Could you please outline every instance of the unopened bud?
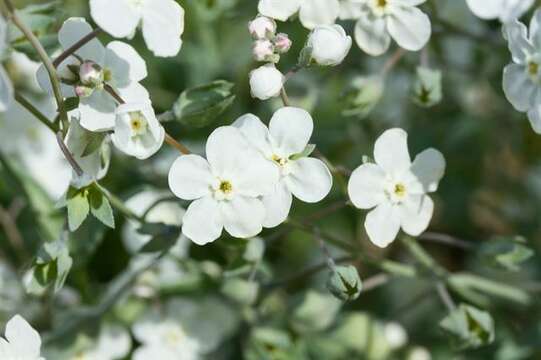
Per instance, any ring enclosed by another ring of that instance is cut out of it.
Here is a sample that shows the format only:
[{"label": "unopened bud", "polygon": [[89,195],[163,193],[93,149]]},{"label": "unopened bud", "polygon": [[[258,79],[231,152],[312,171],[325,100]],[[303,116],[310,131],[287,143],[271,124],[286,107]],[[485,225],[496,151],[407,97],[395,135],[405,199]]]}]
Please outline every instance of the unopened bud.
[{"label": "unopened bud", "polygon": [[287,34],[283,33],[278,33],[274,39],[274,43],[276,51],[281,54],[287,53],[290,49],[292,45],[292,41],[289,38]]},{"label": "unopened bud", "polygon": [[267,40],[255,40],[253,47],[253,56],[256,61],[276,62],[273,61],[275,57],[274,50],[274,46],[271,41]]},{"label": "unopened bud", "polygon": [[75,91],[76,96],[82,98],[88,97],[93,94],[94,89],[90,87],[82,85],[76,85],[74,89]]},{"label": "unopened bud", "polygon": [[250,33],[254,39],[268,39],[273,38],[277,28],[276,23],[273,19],[263,16],[259,16],[249,23],[248,27]]},{"label": "unopened bud", "polygon": [[343,301],[349,301],[357,299],[362,289],[362,283],[356,268],[351,265],[346,266],[337,266],[331,274],[327,282],[327,288],[334,296]]},{"label": "unopened bud", "polygon": [[89,87],[96,87],[102,84],[104,79],[104,75],[101,66],[92,61],[84,61],[81,65],[79,69],[79,77],[82,84]]}]

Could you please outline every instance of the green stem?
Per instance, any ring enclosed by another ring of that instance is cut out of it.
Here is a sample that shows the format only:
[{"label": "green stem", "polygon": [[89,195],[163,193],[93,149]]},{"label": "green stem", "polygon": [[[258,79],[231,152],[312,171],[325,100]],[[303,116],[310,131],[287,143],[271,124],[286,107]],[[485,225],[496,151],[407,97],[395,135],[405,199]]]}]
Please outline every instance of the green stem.
[{"label": "green stem", "polygon": [[439,277],[443,277],[447,275],[447,270],[440,266],[433,257],[420,246],[416,239],[408,236],[401,238],[406,247],[409,252],[416,260],[419,263],[428,270],[432,272]]},{"label": "green stem", "polygon": [[41,123],[49,128],[52,132],[56,133],[58,130],[57,125],[49,121],[49,119],[38,109],[18,92],[15,92],[15,100],[28,111],[38,119]]},{"label": "green stem", "polygon": [[63,131],[66,132],[68,127],[68,119],[64,104],[64,99],[61,92],[60,81],[57,75],[56,70],[52,62],[47,53],[38,39],[33,33],[30,28],[26,26],[26,25],[18,15],[16,10],[11,1],[12,0],[4,0],[8,12],[7,16],[13,23],[24,35],[30,43],[37,53],[37,54],[44,65],[50,78],[54,96],[57,104],[57,110],[63,125]]},{"label": "green stem", "polygon": [[140,223],[145,223],[144,218],[136,214],[126,206],[122,200],[102,186],[100,184],[96,183],[99,190],[107,197],[111,204],[114,208],[125,216]]}]

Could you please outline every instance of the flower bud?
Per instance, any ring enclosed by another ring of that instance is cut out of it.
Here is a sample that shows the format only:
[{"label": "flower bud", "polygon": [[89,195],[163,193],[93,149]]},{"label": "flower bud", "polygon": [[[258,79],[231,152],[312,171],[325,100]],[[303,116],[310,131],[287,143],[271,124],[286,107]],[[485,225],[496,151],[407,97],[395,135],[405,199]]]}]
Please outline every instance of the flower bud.
[{"label": "flower bud", "polygon": [[93,94],[94,89],[90,87],[82,85],[76,85],[74,89],[76,96],[82,98],[88,97]]},{"label": "flower bud", "polygon": [[273,19],[263,16],[259,16],[249,23],[248,27],[250,33],[254,39],[268,39],[273,38],[277,28],[276,23]]},{"label": "flower bud", "polygon": [[271,41],[267,40],[255,40],[253,47],[253,56],[256,61],[274,62],[275,54],[274,53],[274,46]]},{"label": "flower bud", "polygon": [[309,36],[307,43],[307,47],[311,48],[311,60],[319,65],[328,66],[336,66],[342,62],[350,50],[352,43],[351,37],[347,35],[341,25],[329,25],[319,26],[314,29]]},{"label": "flower bud", "polygon": [[254,70],[250,73],[250,85],[252,97],[257,98],[262,100],[266,100],[279,95],[283,85],[284,77],[282,73],[272,64],[266,64]]},{"label": "flower bud", "polygon": [[287,34],[283,33],[278,33],[274,39],[275,50],[279,53],[282,54],[287,53],[290,49],[292,45],[292,42],[289,38]]},{"label": "flower bud", "polygon": [[327,282],[327,288],[334,296],[343,301],[349,301],[357,299],[362,289],[362,283],[356,268],[351,265],[346,266],[337,266],[331,274]]},{"label": "flower bud", "polygon": [[84,61],[81,65],[79,69],[79,74],[80,82],[84,85],[90,87],[96,87],[102,84],[104,79],[104,75],[101,66],[92,61]]}]

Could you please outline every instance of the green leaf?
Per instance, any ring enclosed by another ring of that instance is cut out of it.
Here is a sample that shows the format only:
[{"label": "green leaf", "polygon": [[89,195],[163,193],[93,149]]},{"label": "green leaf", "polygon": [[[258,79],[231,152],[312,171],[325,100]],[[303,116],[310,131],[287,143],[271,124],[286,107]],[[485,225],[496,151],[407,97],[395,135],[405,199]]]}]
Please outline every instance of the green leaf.
[{"label": "green leaf", "polygon": [[223,80],[218,80],[208,84],[184,90],[172,108],[176,120],[187,126],[194,127],[203,127],[210,124],[230,107],[236,96],[231,92],[234,84]]},{"label": "green leaf", "polygon": [[332,324],[342,304],[342,302],[338,300],[333,296],[313,291],[309,291],[306,295],[302,302],[294,311],[291,319],[293,328],[298,332],[305,333],[319,331],[326,329]]},{"label": "green leaf", "polygon": [[95,186],[91,186],[88,190],[89,190],[89,196],[90,210],[93,216],[103,223],[105,225],[111,228],[115,227],[114,215],[109,201],[105,195]]},{"label": "green leaf", "polygon": [[[64,103],[65,110],[69,112],[70,111],[77,109],[79,106],[79,97],[70,97],[65,100]],[[103,134],[101,133],[95,133],[98,134]]]},{"label": "green leaf", "polygon": [[383,77],[377,75],[372,76],[360,77],[354,78],[347,89],[341,97],[342,116],[355,117],[362,119],[368,116],[381,99],[384,93],[385,85]]},{"label": "green leaf", "polygon": [[494,340],[495,335],[494,322],[490,314],[486,312],[469,305],[462,304],[440,322],[440,327],[450,335],[455,346],[460,349],[466,349],[477,348],[491,344]]},{"label": "green leaf", "polygon": [[525,238],[520,236],[501,236],[484,243],[479,250],[479,254],[486,264],[493,267],[510,271],[515,272],[520,270],[520,266],[534,255],[534,251],[527,246],[527,242]]},{"label": "green leaf", "polygon": [[180,227],[168,225],[160,223],[146,223],[141,226],[138,230],[139,233],[152,236],[152,239],[141,248],[140,252],[145,253],[164,252],[170,249],[176,242],[180,234]]},{"label": "green leaf", "polygon": [[259,286],[257,282],[246,280],[239,278],[231,278],[225,280],[221,288],[222,293],[237,303],[241,305],[252,305],[257,299],[259,291]]},{"label": "green leaf", "polygon": [[88,188],[78,189],[70,187],[67,194],[67,200],[68,222],[69,228],[72,232],[77,230],[86,219],[90,212],[90,206],[88,197],[89,193]]}]

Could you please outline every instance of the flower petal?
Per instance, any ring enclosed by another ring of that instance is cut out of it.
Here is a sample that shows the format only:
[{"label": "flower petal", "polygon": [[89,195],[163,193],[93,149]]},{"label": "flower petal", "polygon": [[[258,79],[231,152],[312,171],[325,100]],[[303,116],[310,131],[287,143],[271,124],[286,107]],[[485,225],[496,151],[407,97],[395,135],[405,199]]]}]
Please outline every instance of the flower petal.
[{"label": "flower petal", "polygon": [[113,85],[116,87],[124,87],[133,82],[138,82],[147,77],[147,68],[144,60],[131,45],[118,41],[113,41],[107,45],[104,66],[113,72]]},{"label": "flower petal", "polygon": [[101,28],[111,35],[117,38],[122,38],[129,37],[133,35],[141,18],[140,14],[129,2],[129,0],[117,0],[113,1],[109,0],[90,0],[90,10],[92,18],[99,26]]},{"label": "flower petal", "polygon": [[444,175],[446,164],[445,158],[441,152],[433,148],[429,148],[418,154],[414,160],[411,167],[411,174],[416,178],[414,179],[422,184],[424,193],[433,192],[438,189],[439,182]]},{"label": "flower petal", "polygon": [[538,105],[528,111],[528,118],[533,130],[538,134],[541,134],[541,106],[539,105]]},{"label": "flower petal", "polygon": [[281,21],[285,21],[293,15],[298,11],[302,0],[260,0],[258,5],[258,9],[259,13],[265,16]]},{"label": "flower petal", "polygon": [[387,24],[387,28],[392,38],[396,41],[398,45],[407,50],[413,51],[417,51],[423,48],[430,38],[431,32],[431,25],[429,17],[419,9],[415,7],[396,7],[393,12],[392,15],[388,17]]},{"label": "flower petal", "polygon": [[[512,55],[514,62],[518,64],[526,64],[528,57],[536,51],[528,38],[528,31],[525,25],[517,20],[514,21],[504,24],[502,28],[503,34],[508,42],[508,47]],[[532,32],[532,37],[534,36]],[[532,22],[536,22],[532,20]]]},{"label": "flower petal", "polygon": [[266,125],[256,116],[252,114],[247,114],[238,118],[232,125],[240,130],[245,137],[247,141],[265,156],[268,157],[272,156],[272,151],[269,131]]},{"label": "flower petal", "polygon": [[503,8],[505,0],[489,0],[491,1],[483,0],[466,0],[468,6],[472,12],[478,17],[482,19],[494,19],[498,18]]},{"label": "flower petal", "polygon": [[383,202],[367,214],[365,221],[365,228],[371,242],[378,247],[384,248],[394,241],[400,229],[400,214],[398,208],[392,205],[388,202]]},{"label": "flower petal", "polygon": [[531,19],[529,29],[530,37],[532,45],[533,45],[537,48],[541,48],[541,12],[538,8],[534,13]]},{"label": "flower petal", "polygon": [[28,322],[19,315],[16,315],[8,321],[5,331],[5,337],[9,342],[11,346],[15,349],[16,354],[22,358],[35,359],[40,357],[41,339],[39,333],[34,329],[31,326]]},{"label": "flower petal", "polygon": [[407,141],[407,134],[404,130],[397,128],[396,128],[385,131],[377,140],[374,149],[374,155],[375,161],[387,174],[400,174],[406,171],[410,168],[411,164]]},{"label": "flower petal", "polygon": [[427,229],[433,214],[434,204],[431,198],[426,195],[417,195],[415,196],[411,196],[409,201],[403,202],[400,207],[401,224],[403,231],[412,236],[418,236]]},{"label": "flower petal", "polygon": [[375,17],[368,13],[364,12],[359,18],[355,25],[354,36],[357,44],[361,50],[372,56],[378,56],[384,54],[390,46],[391,38],[387,31],[385,20],[380,17]]},{"label": "flower petal", "polygon": [[223,219],[224,228],[231,236],[239,238],[250,238],[260,233],[262,229],[262,225],[265,219],[266,212],[261,200],[255,198],[243,196],[235,196],[231,201],[221,201],[219,205]]},{"label": "flower petal", "polygon": [[509,64],[504,68],[503,77],[503,89],[506,96],[509,101],[517,111],[525,112],[529,110],[535,103],[532,104],[532,100],[536,91],[536,87],[532,80],[527,76],[525,67],[517,64]]},{"label": "flower petal", "polygon": [[175,160],[170,169],[168,177],[169,186],[172,192],[178,197],[185,200],[194,200],[210,194],[210,190],[214,180],[210,168],[209,164],[203,157],[196,155],[182,155]]},{"label": "flower petal", "polygon": [[294,196],[302,201],[310,203],[319,202],[328,195],[332,187],[332,176],[328,168],[321,160],[313,158],[302,158],[295,161],[291,165],[292,169],[290,174],[284,178],[287,188],[292,192]]},{"label": "flower petal", "polygon": [[[58,34],[58,40],[63,49],[67,49],[79,41],[79,40],[93,31],[92,27],[88,24],[84,18],[80,18],[72,17],[64,22]],[[105,48],[96,37],[88,42],[75,52],[80,57],[84,60],[91,60],[99,64],[103,64]]]},{"label": "flower petal", "polygon": [[266,216],[262,226],[268,228],[273,228],[283,223],[287,218],[291,208],[292,202],[292,194],[287,188],[284,182],[280,180],[276,185],[274,189],[271,193],[264,195],[261,199],[266,210]]},{"label": "flower petal", "polygon": [[217,201],[210,196],[206,196],[191,203],[185,213],[183,220],[182,233],[196,244],[203,245],[214,241],[220,237],[223,229],[223,218]]},{"label": "flower petal", "polygon": [[110,95],[104,91],[97,90],[89,98],[81,98],[78,110],[80,114],[80,122],[83,127],[90,131],[105,131],[113,128],[115,124],[115,119],[116,103]]},{"label": "flower petal", "polygon": [[313,120],[310,114],[303,109],[294,107],[284,107],[276,111],[270,121],[269,126],[269,131],[271,135],[271,139],[274,148],[280,152],[280,156],[288,157],[295,154],[301,153],[306,147],[309,141],[313,131]]},{"label": "flower petal", "polygon": [[351,201],[357,208],[364,209],[369,209],[376,206],[385,200],[384,186],[385,176],[385,172],[376,164],[367,163],[360,166],[356,169],[352,173],[348,183],[348,193]]},{"label": "flower petal", "polygon": [[144,38],[148,48],[157,56],[164,57],[171,57],[177,55],[181,48],[182,44],[181,36],[184,30],[184,10],[176,1],[170,0],[153,0],[146,2],[143,11],[143,20],[142,29]]},{"label": "flower petal", "polygon": [[338,0],[304,0],[301,4],[299,15],[299,18],[304,27],[311,29],[319,25],[329,25],[334,24],[340,13],[340,4]]},{"label": "flower petal", "polygon": [[11,81],[4,69],[0,64],[0,112],[5,112],[13,100],[13,86]]}]

